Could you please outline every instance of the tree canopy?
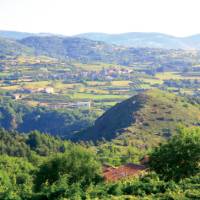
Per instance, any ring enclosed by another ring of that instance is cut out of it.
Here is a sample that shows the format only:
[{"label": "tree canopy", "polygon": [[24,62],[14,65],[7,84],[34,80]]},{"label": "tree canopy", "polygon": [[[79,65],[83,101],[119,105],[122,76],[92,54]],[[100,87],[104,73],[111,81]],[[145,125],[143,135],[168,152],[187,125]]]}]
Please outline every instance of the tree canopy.
[{"label": "tree canopy", "polygon": [[191,175],[195,175],[200,169],[200,128],[194,127],[196,128],[179,128],[178,130],[178,134],[171,138],[166,144],[162,144],[153,151],[150,156],[150,168],[154,170],[163,178],[167,180],[172,179],[176,180],[177,181],[181,179],[186,177],[190,177]]}]

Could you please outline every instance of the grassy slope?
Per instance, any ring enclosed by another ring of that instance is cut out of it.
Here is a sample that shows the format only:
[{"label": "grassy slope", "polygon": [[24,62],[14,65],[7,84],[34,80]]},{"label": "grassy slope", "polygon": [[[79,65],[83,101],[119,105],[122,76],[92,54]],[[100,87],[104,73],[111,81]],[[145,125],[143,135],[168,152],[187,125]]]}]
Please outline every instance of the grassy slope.
[{"label": "grassy slope", "polygon": [[185,125],[194,125],[198,123],[200,119],[200,109],[196,106],[189,103],[186,99],[177,96],[173,94],[155,89],[156,90],[150,90],[143,93],[130,98],[115,106],[110,109],[99,118],[96,121],[94,126],[80,133],[76,139],[89,140],[98,140],[104,138],[109,140],[113,139],[118,140],[127,139],[134,144],[140,145],[158,143],[164,138],[168,138],[176,128],[178,124],[182,123]]}]

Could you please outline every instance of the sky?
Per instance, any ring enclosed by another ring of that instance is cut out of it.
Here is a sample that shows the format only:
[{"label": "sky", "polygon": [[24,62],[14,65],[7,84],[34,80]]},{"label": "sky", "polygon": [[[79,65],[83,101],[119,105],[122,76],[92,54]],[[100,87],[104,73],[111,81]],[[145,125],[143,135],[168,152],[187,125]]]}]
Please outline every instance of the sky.
[{"label": "sky", "polygon": [[200,14],[199,10],[200,6],[200,0],[0,0],[0,30],[13,30],[17,31],[39,33],[39,32],[52,33],[67,35],[73,35],[81,33],[90,32],[120,33],[129,32],[159,32],[182,37],[200,33],[200,27],[199,22],[200,18]]}]

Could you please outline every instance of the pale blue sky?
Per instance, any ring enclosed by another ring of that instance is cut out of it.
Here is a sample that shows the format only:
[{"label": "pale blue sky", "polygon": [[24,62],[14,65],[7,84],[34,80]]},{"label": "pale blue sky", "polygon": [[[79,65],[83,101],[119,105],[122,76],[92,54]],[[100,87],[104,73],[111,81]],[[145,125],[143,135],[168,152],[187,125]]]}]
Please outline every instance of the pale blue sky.
[{"label": "pale blue sky", "polygon": [[134,32],[160,32],[180,36],[185,36],[200,33],[200,27],[199,23],[200,17],[200,0],[0,0],[0,30],[12,30],[28,32],[45,32],[58,33],[66,35],[71,35],[86,32],[104,32],[111,33]]}]

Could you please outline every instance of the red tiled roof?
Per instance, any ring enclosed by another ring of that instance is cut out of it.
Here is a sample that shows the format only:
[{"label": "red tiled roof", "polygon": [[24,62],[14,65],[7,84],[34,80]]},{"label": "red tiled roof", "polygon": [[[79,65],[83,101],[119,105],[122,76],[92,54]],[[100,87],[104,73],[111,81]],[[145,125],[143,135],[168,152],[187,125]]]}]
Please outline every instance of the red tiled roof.
[{"label": "red tiled roof", "polygon": [[116,168],[112,167],[104,167],[103,172],[104,177],[106,181],[115,181],[126,178],[133,176],[139,175],[140,173],[146,169],[147,168],[143,165],[139,165],[130,163],[123,165]]}]

